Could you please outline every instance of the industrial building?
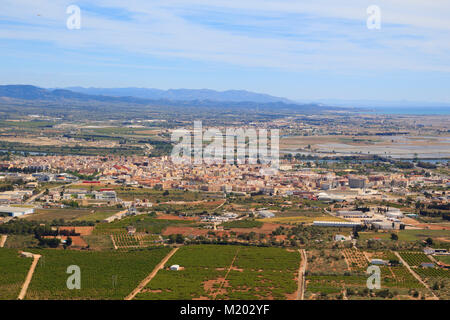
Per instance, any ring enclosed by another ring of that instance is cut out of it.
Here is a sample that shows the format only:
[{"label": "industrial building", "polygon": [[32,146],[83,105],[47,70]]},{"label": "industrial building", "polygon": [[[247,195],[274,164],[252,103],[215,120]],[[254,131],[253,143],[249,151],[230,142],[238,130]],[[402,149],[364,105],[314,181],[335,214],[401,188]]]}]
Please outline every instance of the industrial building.
[{"label": "industrial building", "polygon": [[357,222],[338,221],[314,221],[313,224],[314,226],[329,227],[351,227],[351,228],[362,225],[361,223]]},{"label": "industrial building", "polygon": [[0,209],[0,215],[5,215],[13,217],[17,217],[34,213],[34,208],[22,207],[17,207],[1,206]]},{"label": "industrial building", "polygon": [[344,218],[368,218],[371,217],[367,214],[361,211],[338,211],[337,214],[337,216]]}]

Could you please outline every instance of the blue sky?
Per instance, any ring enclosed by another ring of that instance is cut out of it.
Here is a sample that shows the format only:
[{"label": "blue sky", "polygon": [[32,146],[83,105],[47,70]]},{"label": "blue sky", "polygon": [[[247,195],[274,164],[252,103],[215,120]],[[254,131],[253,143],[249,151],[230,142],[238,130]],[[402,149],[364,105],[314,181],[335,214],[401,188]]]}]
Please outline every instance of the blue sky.
[{"label": "blue sky", "polygon": [[[0,0],[0,84],[32,84],[44,87],[88,86],[101,87],[198,88],[207,88],[219,90],[242,89],[282,96],[296,100],[337,99],[400,100],[450,102],[450,0],[316,0],[312,1],[286,0],[99,0],[95,1],[13,0]],[[381,30],[370,30],[366,28],[367,7],[374,4],[381,8]],[[71,3],[81,8],[81,30],[68,30],[66,9]]]}]

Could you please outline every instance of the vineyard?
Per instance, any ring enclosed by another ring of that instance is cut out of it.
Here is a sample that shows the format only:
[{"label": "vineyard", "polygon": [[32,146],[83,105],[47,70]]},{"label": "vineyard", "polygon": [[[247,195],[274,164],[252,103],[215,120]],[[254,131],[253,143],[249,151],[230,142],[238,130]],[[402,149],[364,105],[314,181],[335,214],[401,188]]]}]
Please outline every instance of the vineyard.
[{"label": "vineyard", "polygon": [[416,268],[415,271],[430,287],[433,291],[440,299],[444,299],[446,300],[450,299],[450,269],[434,268]]},{"label": "vineyard", "polygon": [[169,260],[168,265],[178,264],[184,268],[178,271],[162,270],[157,275],[137,297],[137,299],[270,299],[286,299],[288,295],[296,293],[297,285],[295,278],[299,265],[300,256],[298,252],[291,252],[278,248],[267,248],[228,246],[200,245],[183,247]]},{"label": "vineyard", "polygon": [[192,224],[192,221],[177,220],[173,220],[157,219],[151,216],[145,215],[139,215],[125,218],[121,220],[108,223],[103,223],[97,224],[94,230],[94,234],[104,234],[108,235],[115,234],[122,234],[126,233],[126,229],[129,225],[134,226],[139,233],[161,234],[163,230],[172,225],[182,224],[180,225]]},{"label": "vineyard", "polygon": [[151,246],[155,246],[160,240],[160,236],[151,234],[141,233],[133,235],[119,233],[112,235],[115,243],[118,249],[142,248]]},{"label": "vineyard", "polygon": [[24,281],[31,264],[32,259],[19,257],[19,251],[12,249],[0,248],[0,300],[12,300],[17,299],[19,293],[22,285]]},{"label": "vineyard", "polygon": [[203,298],[208,299],[213,299],[213,286],[215,279],[219,279],[224,278],[227,270],[236,254],[238,246],[226,246],[201,245],[197,246],[185,246],[179,249],[175,255],[168,261],[166,267],[176,263],[185,269],[178,271],[171,271],[166,268],[159,271],[155,278],[136,296],[136,299],[149,300],[161,299],[172,300],[183,299],[187,300]]},{"label": "vineyard", "polygon": [[[127,295],[145,278],[170,250],[169,248],[153,248],[123,252],[114,251],[108,252],[47,250],[34,250],[33,253],[37,253],[42,255],[37,266],[25,299],[122,299]],[[76,265],[80,267],[81,273],[81,290],[68,290],[66,283],[69,276],[66,272],[69,265]]]},{"label": "vineyard", "polygon": [[404,259],[409,266],[414,267],[420,266],[423,263],[432,263],[432,261],[426,254],[419,252],[399,252],[400,256]]}]

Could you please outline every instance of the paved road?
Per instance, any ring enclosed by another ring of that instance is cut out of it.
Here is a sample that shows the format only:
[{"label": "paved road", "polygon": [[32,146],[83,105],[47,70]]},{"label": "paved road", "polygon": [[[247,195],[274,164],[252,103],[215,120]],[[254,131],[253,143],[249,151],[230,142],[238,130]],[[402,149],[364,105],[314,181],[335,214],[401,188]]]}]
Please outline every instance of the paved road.
[{"label": "paved road", "polygon": [[138,287],[133,290],[125,299],[126,300],[132,300],[156,275],[160,269],[162,269],[167,262],[176,252],[179,248],[178,247],[173,249],[169,253],[154,269],[138,286]]},{"label": "paved road", "polygon": [[21,289],[20,293],[18,297],[19,300],[23,300],[24,299],[26,294],[33,275],[38,262],[41,257],[41,255],[34,254],[33,257],[33,261],[30,268],[24,283]]},{"label": "paved road", "polygon": [[414,277],[430,291],[434,298],[434,299],[439,300],[439,299],[434,293],[428,285],[421,279],[419,275],[415,273],[412,269],[407,263],[398,253],[398,252],[393,251],[396,256],[398,257],[401,262],[409,271]]}]

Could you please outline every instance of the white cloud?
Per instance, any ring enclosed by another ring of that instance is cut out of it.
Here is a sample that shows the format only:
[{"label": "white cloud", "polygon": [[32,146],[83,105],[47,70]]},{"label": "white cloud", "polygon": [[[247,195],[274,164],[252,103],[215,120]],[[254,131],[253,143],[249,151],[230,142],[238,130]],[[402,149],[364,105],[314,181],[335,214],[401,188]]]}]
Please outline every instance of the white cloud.
[{"label": "white cloud", "polygon": [[[202,0],[132,0],[128,1],[108,0],[94,1],[97,7],[124,9],[131,14],[132,20],[120,20],[92,13],[87,9],[83,11],[83,1],[79,4],[82,10],[82,30],[69,30],[65,29],[66,7],[73,1],[30,0],[2,0],[5,4],[0,16],[3,21],[19,22],[24,24],[4,24],[0,32],[0,39],[45,41],[61,47],[79,51],[98,50],[113,51],[117,50],[145,56],[172,57],[214,62],[247,67],[264,67],[296,71],[308,69],[323,70],[389,70],[396,69],[450,72],[450,47],[448,15],[450,11],[450,0],[421,1],[417,0],[378,0],[382,13],[382,28],[379,32],[365,29],[366,8],[373,1],[359,0],[270,1],[264,0],[247,0],[243,1],[227,0],[206,1]],[[182,13],[213,10],[231,15],[224,25],[218,27],[185,18]],[[228,28],[236,14],[254,17],[243,25],[253,27],[254,31],[250,31]],[[307,15],[312,20],[294,22],[296,16]],[[264,18],[278,19],[267,22]],[[285,18],[290,23],[282,23]]]}]

